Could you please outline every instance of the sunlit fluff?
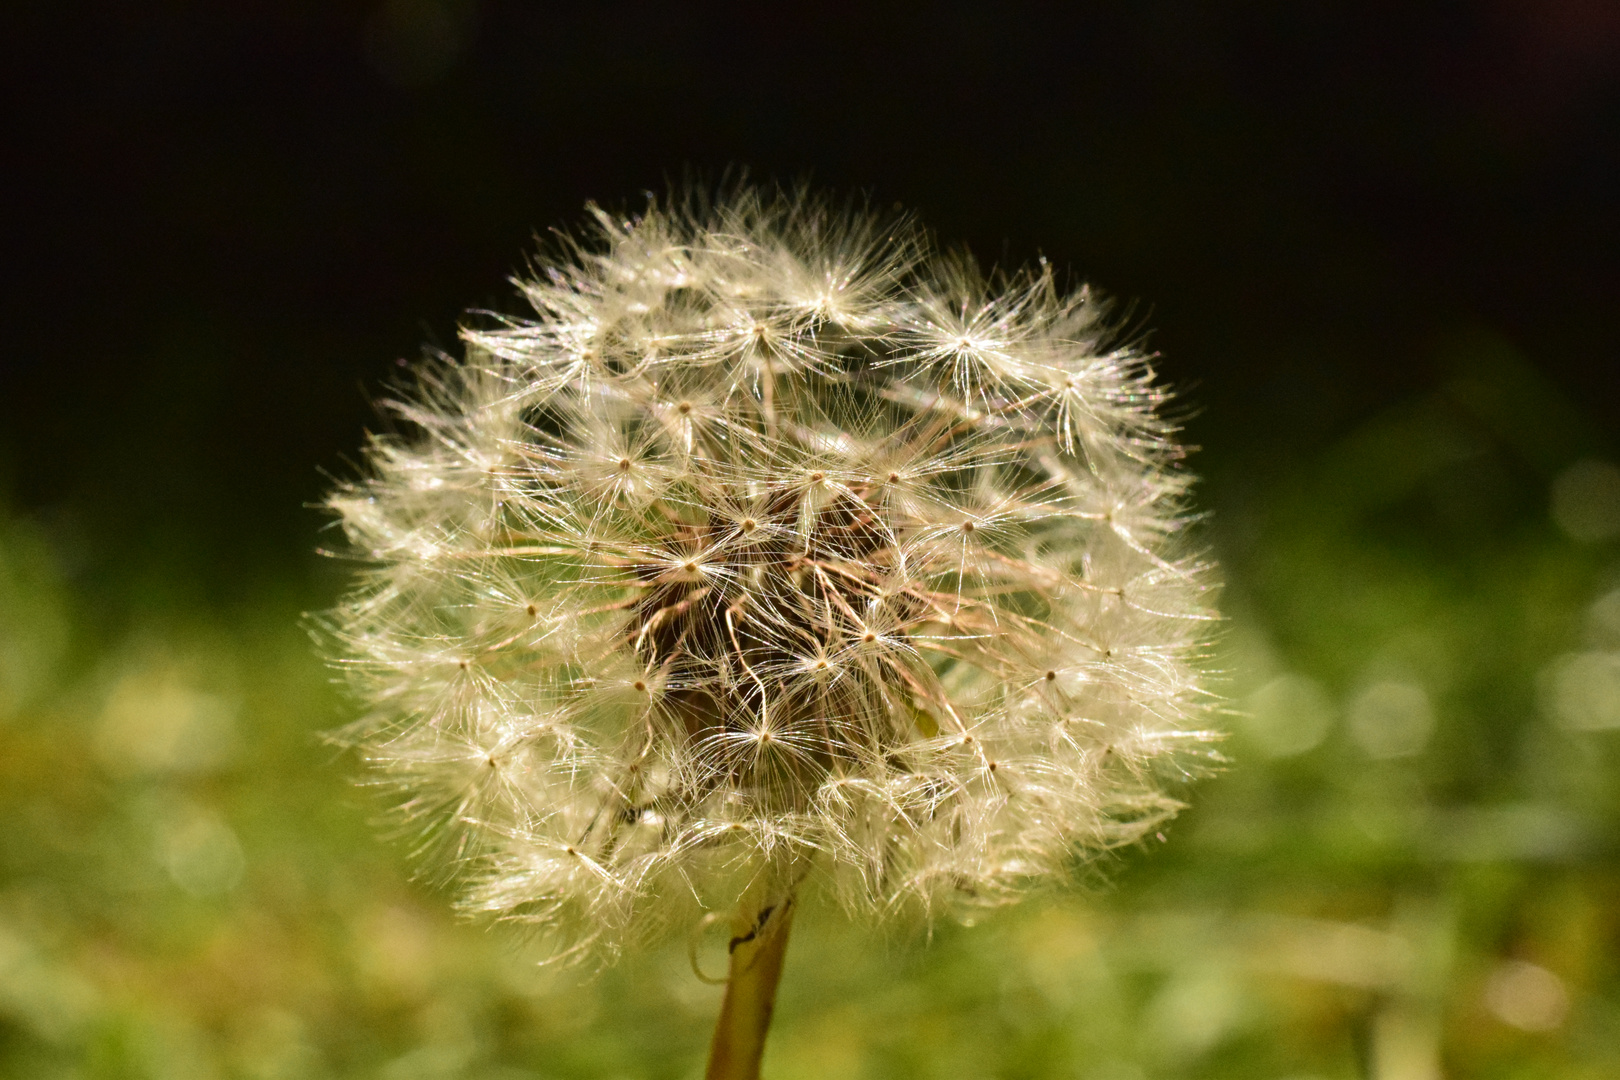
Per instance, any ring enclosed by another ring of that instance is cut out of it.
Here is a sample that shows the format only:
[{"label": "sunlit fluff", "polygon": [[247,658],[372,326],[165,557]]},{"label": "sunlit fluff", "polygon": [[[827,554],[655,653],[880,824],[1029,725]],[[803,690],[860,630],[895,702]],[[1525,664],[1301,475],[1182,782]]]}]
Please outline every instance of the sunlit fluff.
[{"label": "sunlit fluff", "polygon": [[1140,839],[1179,808],[1165,786],[1185,776],[1206,743],[1197,657],[1210,617],[1205,569],[1179,550],[1188,477],[1145,357],[1111,344],[1100,304],[1085,290],[1064,295],[1047,268],[986,280],[965,260],[939,258],[914,226],[807,200],[743,193],[711,205],[693,201],[624,218],[593,210],[595,225],[518,286],[536,314],[464,330],[465,359],[432,358],[392,406],[408,433],[372,438],[369,475],[329,498],[366,570],[327,626],[365,716],[343,733],[426,836],[445,841],[469,910],[532,923],[552,935],[559,955],[605,957],[629,941],[819,881],[853,911],[933,913],[1007,902],[1092,854]]}]

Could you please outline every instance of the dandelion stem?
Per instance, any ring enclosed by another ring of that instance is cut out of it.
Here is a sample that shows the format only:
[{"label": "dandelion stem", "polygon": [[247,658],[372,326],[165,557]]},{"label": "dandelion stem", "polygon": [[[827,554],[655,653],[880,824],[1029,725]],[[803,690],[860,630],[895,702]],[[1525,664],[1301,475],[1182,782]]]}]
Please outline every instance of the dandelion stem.
[{"label": "dandelion stem", "polygon": [[790,897],[764,909],[746,925],[739,926],[730,943],[730,965],[726,991],[711,1045],[705,1080],[758,1080],[766,1036],[770,1025],[793,913],[793,902]]}]

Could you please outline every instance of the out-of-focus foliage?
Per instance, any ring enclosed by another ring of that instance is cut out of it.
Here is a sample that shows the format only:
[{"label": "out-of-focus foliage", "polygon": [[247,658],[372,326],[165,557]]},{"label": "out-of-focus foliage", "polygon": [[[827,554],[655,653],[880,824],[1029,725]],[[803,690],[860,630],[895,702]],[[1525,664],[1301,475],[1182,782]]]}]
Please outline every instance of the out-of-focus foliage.
[{"label": "out-of-focus foliage", "polygon": [[[1602,1078],[1620,1075],[1620,477],[1573,412],[1488,341],[1461,346],[1455,380],[1364,423],[1321,454],[1213,472],[1211,538],[1227,570],[1229,623],[1219,651],[1231,705],[1228,772],[1200,786],[1165,844],[1125,854],[1092,889],[1053,895],[969,928],[938,927],[931,940],[882,941],[811,906],[797,929],[765,1071],[775,1079],[856,1077],[1317,1078]],[[105,607],[61,573],[47,534],[15,516],[0,531],[0,1074],[22,1077],[472,1078],[697,1076],[719,992],[692,976],[685,950],[632,958],[598,979],[541,969],[512,935],[452,921],[444,894],[405,875],[407,838],[391,847],[373,839],[368,799],[317,735],[347,715],[301,632],[295,602],[270,592],[233,612]],[[699,943],[698,963],[719,966],[713,943]]]}]

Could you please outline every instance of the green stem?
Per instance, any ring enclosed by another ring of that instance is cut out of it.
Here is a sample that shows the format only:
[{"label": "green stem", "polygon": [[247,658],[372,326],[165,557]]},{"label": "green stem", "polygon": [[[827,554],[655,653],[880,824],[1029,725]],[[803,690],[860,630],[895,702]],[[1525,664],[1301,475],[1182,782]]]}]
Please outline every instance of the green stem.
[{"label": "green stem", "polygon": [[793,914],[793,901],[791,896],[766,909],[744,925],[738,926],[730,943],[729,979],[711,1045],[705,1080],[757,1080],[780,977]]}]

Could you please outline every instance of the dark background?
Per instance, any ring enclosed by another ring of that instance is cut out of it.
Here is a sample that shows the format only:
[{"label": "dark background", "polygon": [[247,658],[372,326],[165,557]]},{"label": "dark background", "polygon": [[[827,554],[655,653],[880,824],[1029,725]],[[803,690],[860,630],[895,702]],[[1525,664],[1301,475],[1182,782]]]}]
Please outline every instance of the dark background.
[{"label": "dark background", "polygon": [[39,4],[4,17],[6,125],[0,499],[44,522],[84,583],[134,583],[207,603],[247,595],[266,578],[303,580],[318,604],[339,576],[313,556],[325,470],[345,474],[395,359],[452,339],[463,308],[514,305],[505,280],[547,228],[576,221],[587,198],[627,208],[687,169],[814,183],[914,209],[946,242],[965,242],[985,262],[1018,263],[1042,254],[1124,300],[1196,410],[1189,428],[1216,496],[1237,500],[1246,478],[1326,444],[1389,403],[1444,383],[1462,340],[1514,353],[1589,417],[1588,443],[1614,443],[1620,312],[1620,8],[1600,0],[1339,4],[1170,2],[1051,4],[560,5],[409,0],[360,4],[276,3]]}]

